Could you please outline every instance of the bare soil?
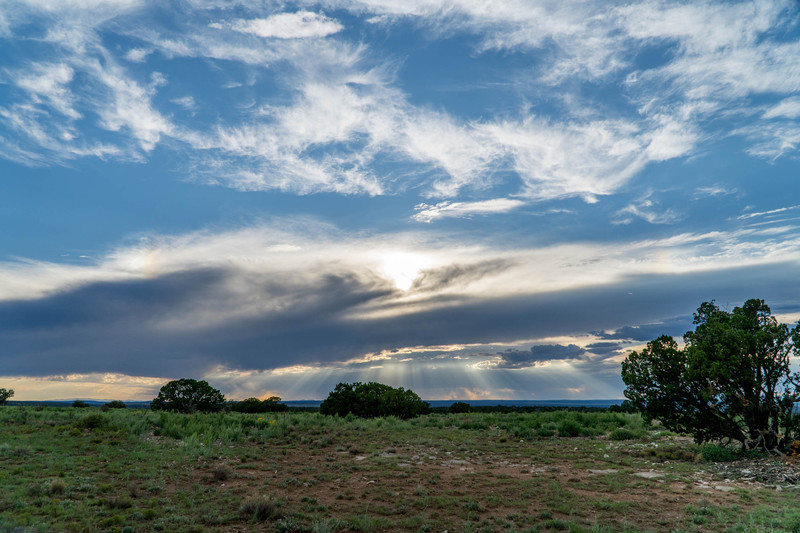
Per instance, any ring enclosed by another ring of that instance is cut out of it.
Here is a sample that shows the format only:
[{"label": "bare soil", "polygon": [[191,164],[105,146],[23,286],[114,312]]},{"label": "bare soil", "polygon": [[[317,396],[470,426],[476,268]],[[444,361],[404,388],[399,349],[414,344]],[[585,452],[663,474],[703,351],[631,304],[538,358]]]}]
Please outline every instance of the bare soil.
[{"label": "bare soil", "polygon": [[[676,526],[691,520],[693,510],[724,509],[740,512],[768,503],[765,493],[794,490],[794,485],[773,485],[736,474],[736,468],[722,469],[686,460],[653,462],[637,456],[635,445],[613,443],[602,439],[577,438],[495,443],[493,451],[411,444],[389,446],[369,454],[354,448],[347,450],[286,445],[275,448],[253,447],[251,456],[237,462],[230,460],[199,465],[193,478],[239,495],[281,502],[283,516],[365,517],[366,529],[377,531],[514,531],[567,529],[572,523],[588,530],[602,526],[611,531],[674,531]],[[247,521],[233,530],[274,530],[275,523],[254,524]],[[224,481],[214,481],[213,470],[227,468],[233,474]],[[689,448],[688,440],[675,438],[665,444],[675,449]],[[797,471],[796,462],[780,462],[786,470]],[[746,471],[746,461],[737,466]]]}]

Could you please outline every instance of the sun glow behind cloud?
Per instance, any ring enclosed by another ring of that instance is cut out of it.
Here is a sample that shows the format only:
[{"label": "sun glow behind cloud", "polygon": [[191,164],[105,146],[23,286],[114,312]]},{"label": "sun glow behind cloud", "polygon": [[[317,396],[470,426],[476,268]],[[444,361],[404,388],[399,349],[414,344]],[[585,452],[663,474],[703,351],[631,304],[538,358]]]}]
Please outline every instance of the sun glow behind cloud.
[{"label": "sun glow behind cloud", "polygon": [[380,271],[391,279],[395,286],[402,291],[408,291],[417,279],[423,270],[431,266],[432,262],[429,258],[422,254],[410,252],[392,252],[385,255],[381,261]]}]

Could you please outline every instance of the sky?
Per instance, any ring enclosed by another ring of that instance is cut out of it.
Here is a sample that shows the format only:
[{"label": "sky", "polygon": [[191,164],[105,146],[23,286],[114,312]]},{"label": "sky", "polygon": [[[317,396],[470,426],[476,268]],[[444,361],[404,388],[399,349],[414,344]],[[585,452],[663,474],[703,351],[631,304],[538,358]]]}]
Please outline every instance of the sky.
[{"label": "sky", "polygon": [[800,9],[794,1],[597,1],[345,0],[282,2],[103,0],[3,0],[0,4],[0,386],[16,390],[15,400],[79,398],[149,400],[171,378],[205,379],[231,399],[277,395],[285,400],[322,399],[338,382],[375,381],[412,389],[425,399],[621,399],[620,363],[628,353],[664,333],[679,338],[692,327],[692,313],[706,300],[729,310],[750,298],[763,298],[782,322],[800,319],[800,164]]}]

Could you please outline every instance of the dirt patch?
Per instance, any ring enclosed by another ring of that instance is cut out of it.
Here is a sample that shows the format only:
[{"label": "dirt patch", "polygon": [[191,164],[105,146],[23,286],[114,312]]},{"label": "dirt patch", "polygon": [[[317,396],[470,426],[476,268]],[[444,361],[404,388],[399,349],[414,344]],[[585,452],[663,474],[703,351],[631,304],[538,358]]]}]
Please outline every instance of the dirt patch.
[{"label": "dirt patch", "polygon": [[[676,470],[667,465],[619,464],[619,458],[604,454],[587,461],[584,446],[561,454],[532,453],[533,443],[519,443],[496,453],[474,453],[469,449],[456,452],[429,446],[402,446],[391,451],[356,455],[349,453],[289,446],[255,448],[246,462],[209,465],[196,474],[206,483],[214,483],[214,472],[227,467],[233,473],[218,488],[222,490],[280,501],[285,513],[320,513],[329,517],[374,516],[379,520],[370,529],[377,531],[419,531],[427,522],[459,532],[470,521],[484,523],[485,530],[513,529],[522,517],[549,517],[550,522],[561,519],[581,522],[586,526],[601,523],[650,531],[668,531],[687,516],[687,508],[739,507],[746,508],[755,505],[757,487],[747,478],[727,476],[732,466],[722,470],[698,464]],[[381,527],[380,517],[391,517],[391,527]],[[658,523],[654,523],[653,502],[658,502]],[[555,441],[547,445],[557,448],[560,443]]]}]

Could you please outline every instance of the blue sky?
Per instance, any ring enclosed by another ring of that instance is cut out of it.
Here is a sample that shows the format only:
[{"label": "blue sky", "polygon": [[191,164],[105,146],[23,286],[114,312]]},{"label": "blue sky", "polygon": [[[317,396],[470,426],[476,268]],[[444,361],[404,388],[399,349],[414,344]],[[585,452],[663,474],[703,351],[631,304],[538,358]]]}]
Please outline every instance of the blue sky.
[{"label": "blue sky", "polygon": [[0,385],[16,389],[18,399],[93,397],[149,400],[166,380],[182,377],[205,378],[231,398],[277,394],[285,399],[323,398],[339,381],[375,380],[412,389],[428,399],[621,398],[620,362],[629,351],[662,334],[681,335],[691,327],[691,314],[703,300],[731,307],[753,297],[765,299],[782,321],[800,318],[800,189],[797,184],[800,135],[800,13],[795,2],[641,2],[409,0],[238,3],[201,0],[167,4],[142,0],[9,1],[0,10]]}]

